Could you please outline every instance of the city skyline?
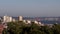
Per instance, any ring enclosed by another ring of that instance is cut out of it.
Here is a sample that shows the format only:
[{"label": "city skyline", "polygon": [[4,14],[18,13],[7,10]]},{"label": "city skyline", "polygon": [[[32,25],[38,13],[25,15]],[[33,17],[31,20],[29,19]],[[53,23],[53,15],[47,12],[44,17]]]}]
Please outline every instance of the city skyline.
[{"label": "city skyline", "polygon": [[47,17],[45,16],[50,17],[52,17],[50,16],[56,17],[60,16],[60,0],[0,0],[0,16],[4,16],[6,14],[10,16],[21,16],[19,15],[24,16],[38,16],[41,17],[39,16]]}]

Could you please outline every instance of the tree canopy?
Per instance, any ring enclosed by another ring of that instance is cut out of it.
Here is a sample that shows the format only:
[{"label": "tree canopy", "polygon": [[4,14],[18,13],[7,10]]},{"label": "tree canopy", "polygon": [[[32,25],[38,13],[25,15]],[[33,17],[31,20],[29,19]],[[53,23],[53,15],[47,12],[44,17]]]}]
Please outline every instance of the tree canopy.
[{"label": "tree canopy", "polygon": [[33,23],[31,24],[26,24],[23,22],[9,22],[11,23],[7,23],[8,28],[6,29],[4,29],[3,34],[60,34],[60,25],[58,24],[54,24],[51,28],[47,26],[38,26],[38,25]]}]

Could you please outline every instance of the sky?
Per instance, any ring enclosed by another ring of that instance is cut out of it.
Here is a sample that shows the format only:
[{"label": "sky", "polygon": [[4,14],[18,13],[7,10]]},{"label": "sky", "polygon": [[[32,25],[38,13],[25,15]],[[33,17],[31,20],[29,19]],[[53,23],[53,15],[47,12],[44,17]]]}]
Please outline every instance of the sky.
[{"label": "sky", "polygon": [[52,17],[50,16],[55,17],[56,17],[60,16],[60,0],[0,0],[0,16],[3,16],[7,14],[7,15],[12,16],[33,16],[31,17],[35,16],[38,17],[36,16],[43,17]]}]

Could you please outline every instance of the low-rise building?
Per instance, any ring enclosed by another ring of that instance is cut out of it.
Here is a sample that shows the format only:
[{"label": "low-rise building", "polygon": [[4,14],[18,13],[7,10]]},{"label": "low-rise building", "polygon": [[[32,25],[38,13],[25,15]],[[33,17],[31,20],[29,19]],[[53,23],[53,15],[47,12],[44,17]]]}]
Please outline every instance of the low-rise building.
[{"label": "low-rise building", "polygon": [[39,25],[41,25],[41,22],[39,22]]},{"label": "low-rise building", "polygon": [[26,20],[23,20],[24,23],[26,23]]},{"label": "low-rise building", "polygon": [[14,22],[16,22],[16,20],[14,19],[11,20]]},{"label": "low-rise building", "polygon": [[39,24],[38,21],[35,20],[34,22],[35,24]]},{"label": "low-rise building", "polygon": [[26,23],[31,24],[31,21],[29,20],[26,21],[28,22]]}]

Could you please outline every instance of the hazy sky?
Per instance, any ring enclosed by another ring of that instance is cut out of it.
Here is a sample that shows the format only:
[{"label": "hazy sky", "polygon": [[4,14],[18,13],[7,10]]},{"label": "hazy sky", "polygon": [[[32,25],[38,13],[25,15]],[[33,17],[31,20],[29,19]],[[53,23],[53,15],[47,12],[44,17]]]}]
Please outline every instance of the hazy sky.
[{"label": "hazy sky", "polygon": [[18,15],[27,16],[60,16],[60,0],[0,0],[0,16],[4,16],[6,14],[10,16],[20,16]]}]

